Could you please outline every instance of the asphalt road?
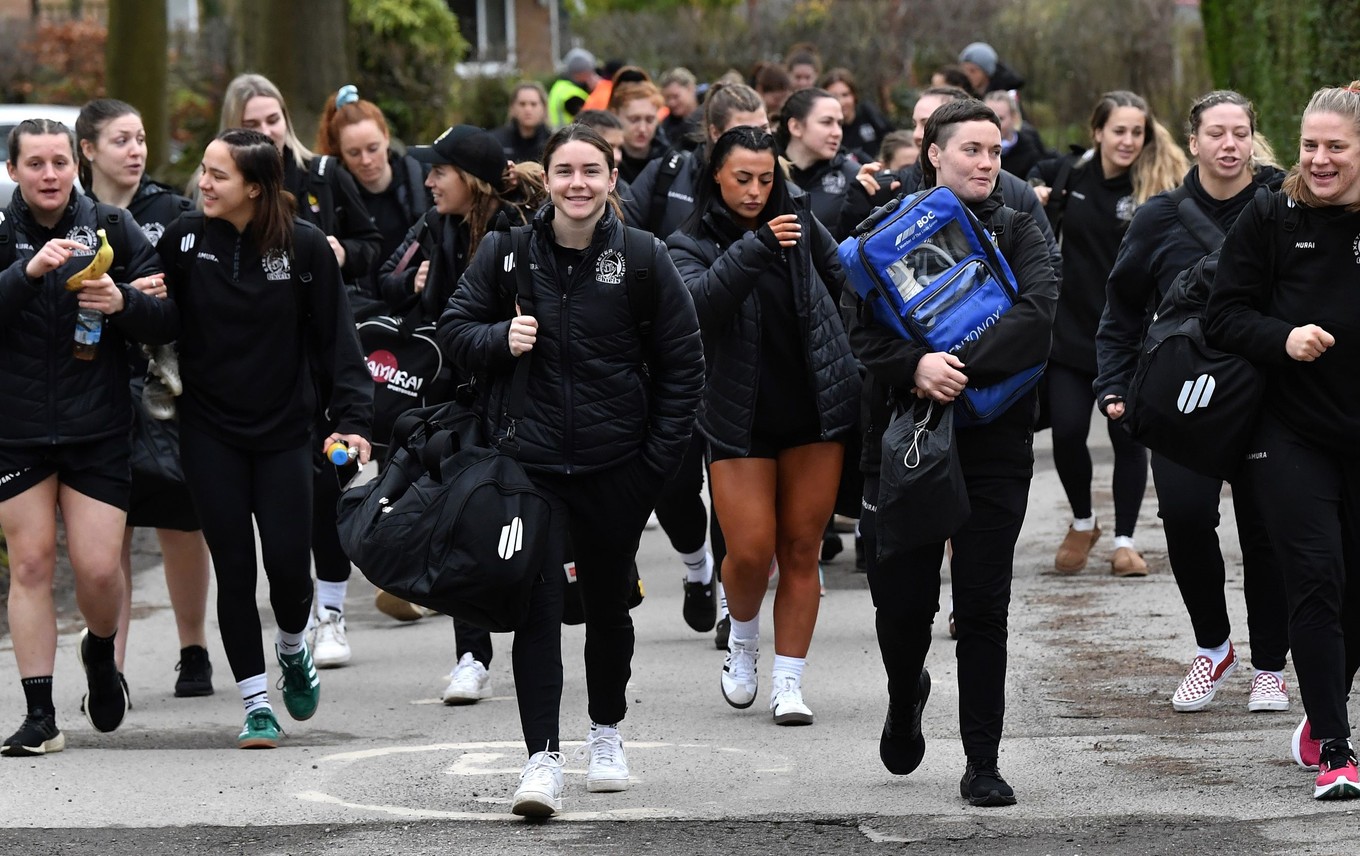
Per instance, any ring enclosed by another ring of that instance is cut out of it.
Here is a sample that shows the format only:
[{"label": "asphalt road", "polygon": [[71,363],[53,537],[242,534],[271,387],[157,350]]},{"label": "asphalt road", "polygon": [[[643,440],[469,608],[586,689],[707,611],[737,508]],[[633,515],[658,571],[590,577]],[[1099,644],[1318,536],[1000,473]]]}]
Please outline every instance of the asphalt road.
[{"label": "asphalt road", "polygon": [[[507,813],[523,757],[509,665],[510,636],[496,636],[492,697],[473,707],[445,707],[438,699],[454,659],[450,622],[440,617],[399,625],[373,609],[371,587],[356,573],[347,607],[353,664],[322,673],[322,706],[308,723],[283,722],[288,735],[274,752],[240,752],[233,745],[243,715],[218,639],[211,639],[217,695],[177,700],[172,694],[178,647],[159,569],[138,575],[127,674],[135,707],[119,732],[100,736],[77,712],[83,688],[74,648],[79,616],[63,619],[55,691],[68,751],[39,759],[0,759],[0,854],[398,854],[739,853],[754,852],[1091,854],[1352,853],[1357,821],[1351,805],[1313,802],[1310,776],[1289,761],[1288,738],[1302,711],[1295,692],[1293,713],[1246,713],[1250,668],[1241,668],[1206,711],[1176,715],[1168,702],[1193,652],[1193,639],[1166,560],[1153,498],[1145,504],[1137,539],[1155,572],[1143,580],[1119,580],[1108,576],[1109,536],[1101,538],[1087,572],[1072,578],[1045,573],[1068,518],[1042,434],[1038,469],[1017,559],[1012,615],[1007,724],[1000,762],[1020,801],[1014,808],[972,809],[957,794],[964,759],[957,737],[956,671],[942,610],[929,663],[935,683],[923,723],[929,746],[923,766],[908,778],[888,775],[876,757],[886,695],[867,588],[849,549],[827,567],[828,587],[803,686],[818,723],[809,728],[779,729],[760,703],[743,712],[727,707],[717,689],[723,654],[680,620],[680,564],[659,529],[646,533],[639,559],[648,595],[634,615],[639,634],[624,734],[634,781],[625,794],[587,794],[583,761],[569,758],[587,731],[580,628],[563,629],[567,680],[561,723],[569,759],[564,814],[547,823],[522,823]],[[1249,652],[1229,499],[1223,513],[1235,642],[1244,660]],[[0,714],[17,726],[23,708],[8,638],[0,645]],[[1097,515],[1111,520],[1108,452],[1097,451]],[[768,658],[762,658],[762,692],[768,684]]]}]

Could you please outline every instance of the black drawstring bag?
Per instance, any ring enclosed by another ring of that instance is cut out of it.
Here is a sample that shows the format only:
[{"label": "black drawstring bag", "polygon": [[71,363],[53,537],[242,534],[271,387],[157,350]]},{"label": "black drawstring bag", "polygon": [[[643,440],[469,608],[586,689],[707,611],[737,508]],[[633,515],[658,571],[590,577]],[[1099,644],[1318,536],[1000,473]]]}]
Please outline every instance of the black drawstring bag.
[{"label": "black drawstring bag", "polygon": [[877,529],[880,561],[887,556],[927,544],[943,542],[954,535],[970,515],[971,509],[955,442],[953,405],[940,406],[930,400],[918,401],[909,408],[897,409],[883,437]]}]

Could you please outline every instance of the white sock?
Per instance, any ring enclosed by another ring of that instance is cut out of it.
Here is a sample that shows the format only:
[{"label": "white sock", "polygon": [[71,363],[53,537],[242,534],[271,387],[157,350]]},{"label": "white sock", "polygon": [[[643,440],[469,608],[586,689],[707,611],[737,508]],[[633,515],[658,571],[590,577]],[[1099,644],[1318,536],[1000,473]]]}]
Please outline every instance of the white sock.
[{"label": "white sock", "polygon": [[316,585],[316,591],[317,601],[321,606],[336,612],[343,614],[345,601],[347,593],[347,581],[333,582],[317,580]]},{"label": "white sock", "polygon": [[1113,540],[1113,544],[1115,549],[1126,547],[1132,550],[1136,550],[1133,537],[1129,536],[1116,536]]},{"label": "white sock", "polygon": [[1227,657],[1231,648],[1230,640],[1226,640],[1223,644],[1215,648],[1197,648],[1197,656],[1203,656],[1208,657],[1215,668]]},{"label": "white sock", "polygon": [[1071,527],[1074,531],[1083,532],[1094,531],[1096,524],[1096,517],[1093,515],[1087,518],[1081,519],[1074,518]]},{"label": "white sock", "polygon": [[758,613],[754,618],[748,621],[741,621],[731,615],[731,624],[730,637],[748,642],[759,642],[760,618]]},{"label": "white sock", "polygon": [[776,682],[781,678],[792,678],[797,684],[801,685],[801,676],[806,665],[806,658],[800,658],[788,657],[776,654],[774,660],[771,674],[772,684]]},{"label": "white sock", "polygon": [[297,633],[286,633],[280,629],[276,631],[276,645],[280,653],[289,655],[298,653],[304,649],[305,630]]},{"label": "white sock", "polygon": [[719,620],[726,618],[730,615],[724,587],[720,580],[716,583],[717,592],[716,590],[719,606]]},{"label": "white sock", "polygon": [[238,686],[245,710],[247,715],[258,709],[272,709],[268,698],[267,687],[267,675],[263,673],[238,682]]},{"label": "white sock", "polygon": [[713,579],[713,558],[705,543],[699,550],[681,555],[687,569],[686,582],[707,584]]},{"label": "white sock", "polygon": [[618,723],[610,725],[603,725],[592,722],[590,730],[591,736],[600,735],[607,737],[612,737],[618,735]]}]

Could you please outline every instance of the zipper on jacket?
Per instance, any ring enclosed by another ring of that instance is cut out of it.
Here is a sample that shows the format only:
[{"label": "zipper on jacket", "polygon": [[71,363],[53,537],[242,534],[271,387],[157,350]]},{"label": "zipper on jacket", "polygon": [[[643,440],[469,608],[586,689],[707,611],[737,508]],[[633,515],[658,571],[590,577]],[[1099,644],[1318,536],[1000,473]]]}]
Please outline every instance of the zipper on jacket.
[{"label": "zipper on jacket", "polygon": [[49,436],[49,444],[56,445],[59,435],[57,423],[58,414],[56,401],[57,383],[57,362],[60,358],[61,333],[59,328],[61,315],[60,308],[61,297],[66,291],[46,287],[46,281],[50,274],[45,274],[43,278],[45,283],[44,288],[48,296],[48,301],[51,308],[51,316],[54,320],[55,335],[48,335],[48,349],[47,370],[48,376],[47,393]]},{"label": "zipper on jacket", "polygon": [[235,240],[233,253],[232,276],[233,282],[240,282],[240,256],[241,250],[242,234],[238,233]]}]

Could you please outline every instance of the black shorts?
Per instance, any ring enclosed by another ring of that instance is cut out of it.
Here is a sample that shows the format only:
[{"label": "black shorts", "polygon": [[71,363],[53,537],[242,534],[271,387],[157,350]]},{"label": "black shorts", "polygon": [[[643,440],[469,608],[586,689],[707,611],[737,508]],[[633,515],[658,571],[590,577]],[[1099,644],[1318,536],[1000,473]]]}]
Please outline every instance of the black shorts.
[{"label": "black shorts", "polygon": [[809,430],[808,432],[774,435],[758,434],[751,437],[749,451],[745,454],[731,453],[716,449],[710,443],[708,450],[708,462],[742,458],[777,459],[782,451],[793,448],[823,442],[819,430]]},{"label": "black shorts", "polygon": [[57,476],[59,484],[67,486],[88,497],[126,511],[130,500],[130,450],[126,439],[119,437],[86,442],[51,446],[21,447],[0,447],[0,502],[12,499],[53,475]]}]

